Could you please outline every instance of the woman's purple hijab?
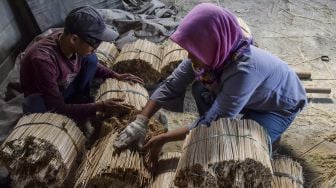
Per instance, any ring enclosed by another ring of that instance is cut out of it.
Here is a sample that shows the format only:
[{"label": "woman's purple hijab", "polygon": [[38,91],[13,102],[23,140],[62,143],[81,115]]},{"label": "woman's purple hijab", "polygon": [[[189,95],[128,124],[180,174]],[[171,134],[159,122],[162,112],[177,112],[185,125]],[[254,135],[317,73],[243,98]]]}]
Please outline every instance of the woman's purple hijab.
[{"label": "woman's purple hijab", "polygon": [[222,68],[225,61],[229,56],[232,49],[235,48],[239,41],[243,38],[243,34],[236,18],[232,13],[220,7],[210,3],[203,3],[196,6],[188,13],[172,36],[170,38],[190,53],[195,56],[213,70],[215,69]]}]

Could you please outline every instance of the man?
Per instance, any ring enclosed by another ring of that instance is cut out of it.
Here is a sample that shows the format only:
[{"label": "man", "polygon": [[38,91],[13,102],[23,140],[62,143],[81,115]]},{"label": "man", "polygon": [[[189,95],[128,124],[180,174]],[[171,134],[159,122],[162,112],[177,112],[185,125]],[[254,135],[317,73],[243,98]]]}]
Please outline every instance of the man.
[{"label": "man", "polygon": [[64,30],[58,30],[37,42],[27,49],[24,57],[21,62],[21,67],[20,78],[25,98],[23,106],[24,113],[40,113],[48,111],[65,115],[78,121],[82,122],[91,117],[95,116],[97,112],[106,112],[116,110],[120,111],[129,110],[129,107],[119,104],[120,100],[112,99],[99,103],[95,103],[90,96],[90,84],[94,77],[99,78],[113,78],[141,83],[142,79],[130,74],[119,74],[100,65],[94,51],[102,41],[113,41],[118,37],[118,33],[107,27],[98,11],[90,6],[84,6],[72,10],[66,17]]}]

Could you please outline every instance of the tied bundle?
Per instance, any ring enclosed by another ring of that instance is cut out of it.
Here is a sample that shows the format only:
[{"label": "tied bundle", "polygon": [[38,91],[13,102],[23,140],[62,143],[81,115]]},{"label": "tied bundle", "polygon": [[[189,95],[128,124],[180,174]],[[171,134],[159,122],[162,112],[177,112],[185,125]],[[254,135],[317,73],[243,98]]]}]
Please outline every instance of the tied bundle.
[{"label": "tied bundle", "polygon": [[84,150],[85,138],[81,131],[72,120],[62,115],[50,113],[46,113],[42,114],[33,114],[21,117],[14,129],[1,146],[0,155],[0,160],[10,171],[13,184],[14,187],[33,187],[37,186],[48,187],[61,187],[64,181],[74,164],[78,154]]},{"label": "tied bundle", "polygon": [[113,143],[118,133],[111,132],[106,136],[99,140],[87,154],[86,158],[80,166],[76,174],[76,182],[75,187],[130,187],[128,188],[137,187],[145,187],[150,183],[151,179],[151,173],[147,170],[143,161],[143,156],[138,152],[134,149],[130,148],[121,151],[114,149]]},{"label": "tied bundle", "polygon": [[164,48],[163,49],[163,53],[161,69],[160,74],[161,72],[161,77],[164,79],[168,77],[174,70],[182,60],[188,57],[188,52],[174,42],[170,40],[168,40],[163,44]]},{"label": "tied bundle", "polygon": [[303,178],[302,167],[299,163],[294,161],[288,157],[282,156],[276,156],[273,161],[272,159],[273,174],[274,174],[272,183],[272,187],[275,188],[284,188],[282,187],[291,188],[303,188]]},{"label": "tied bundle", "polygon": [[118,50],[114,44],[110,42],[102,42],[97,49],[97,51],[95,52],[100,63],[101,63],[107,67],[108,68],[112,69],[112,68],[116,61],[117,56],[119,55],[119,51]]},{"label": "tied bundle", "polygon": [[122,104],[126,104],[133,107],[135,111],[136,110],[140,110],[144,107],[147,102],[149,97],[148,94],[147,90],[141,85],[137,83],[131,83],[123,81],[119,81],[115,79],[107,79],[100,87],[97,93],[96,98],[96,102],[104,101],[108,99],[114,98],[115,99],[123,99]]},{"label": "tied bundle", "polygon": [[106,136],[110,131],[119,132],[125,128],[128,124],[134,120],[136,116],[140,111],[146,104],[148,100],[148,93],[145,88],[141,85],[137,83],[132,83],[121,81],[114,79],[107,79],[100,87],[97,93],[96,98],[96,102],[104,101],[112,98],[117,99],[124,99],[120,103],[128,106],[133,109],[127,113],[119,111],[115,111],[107,115],[113,115],[109,118],[97,124],[101,124],[100,137]]},{"label": "tied bundle", "polygon": [[270,142],[264,129],[255,122],[251,120],[228,119],[224,118],[212,123],[210,127],[199,126],[191,131],[184,141],[183,152],[178,165],[174,182],[176,186],[181,187],[270,187],[272,179],[272,170],[270,158],[269,146]]},{"label": "tied bundle", "polygon": [[169,188],[174,187],[173,178],[174,180],[175,172],[178,164],[179,158],[180,160],[181,153],[177,152],[168,152],[163,154],[158,162],[158,167],[157,174],[153,182],[151,183],[150,188]]},{"label": "tied bundle", "polygon": [[118,72],[123,73],[129,73],[133,74],[142,78],[147,85],[152,85],[159,81],[160,77],[162,50],[160,46],[146,40],[140,39],[133,43],[126,44],[122,49],[117,59],[113,69]]}]

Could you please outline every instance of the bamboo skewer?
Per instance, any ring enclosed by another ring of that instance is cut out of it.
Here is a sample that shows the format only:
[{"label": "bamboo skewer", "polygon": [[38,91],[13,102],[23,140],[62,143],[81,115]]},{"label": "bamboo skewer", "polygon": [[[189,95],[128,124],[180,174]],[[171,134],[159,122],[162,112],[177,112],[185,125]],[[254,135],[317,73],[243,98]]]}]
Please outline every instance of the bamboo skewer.
[{"label": "bamboo skewer", "polygon": [[183,153],[181,157],[177,168],[174,182],[177,187],[270,187],[272,179],[272,169],[270,160],[269,145],[268,137],[264,129],[255,122],[251,120],[223,119],[213,122],[209,128],[200,126],[192,130],[186,138],[183,147]]},{"label": "bamboo skewer", "polygon": [[152,188],[169,188],[174,187],[173,179],[175,175],[175,173],[181,153],[177,152],[169,152],[162,155],[158,163],[158,167],[157,174],[154,180],[149,187]]},{"label": "bamboo skewer", "polygon": [[291,188],[303,188],[303,177],[302,168],[300,164],[287,157],[283,156],[276,156],[272,162],[274,177],[273,175],[272,188],[284,188],[282,187]]},{"label": "bamboo skewer", "polygon": [[119,54],[119,52],[115,45],[113,43],[107,42],[102,42],[97,49],[96,54],[99,61],[101,63],[107,67],[111,69],[115,63],[116,59]]},{"label": "bamboo skewer", "polygon": [[3,164],[5,164],[10,171],[14,187],[27,187],[41,185],[39,186],[57,187],[61,186],[72,167],[78,154],[82,152],[84,148],[85,138],[83,134],[72,120],[62,115],[47,113],[42,114],[33,114],[22,117],[17,124],[14,129],[1,146],[0,155],[0,159]]}]

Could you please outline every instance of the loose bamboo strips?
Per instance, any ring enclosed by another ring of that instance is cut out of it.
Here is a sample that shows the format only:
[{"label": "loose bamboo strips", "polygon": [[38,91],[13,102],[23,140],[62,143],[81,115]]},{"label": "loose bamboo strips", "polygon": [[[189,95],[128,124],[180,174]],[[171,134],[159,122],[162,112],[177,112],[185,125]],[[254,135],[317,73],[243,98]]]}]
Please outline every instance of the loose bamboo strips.
[{"label": "loose bamboo strips", "polygon": [[126,149],[119,152],[113,147],[113,143],[118,133],[111,132],[110,134],[103,138],[98,141],[88,153],[85,160],[80,166],[77,172],[76,179],[75,187],[109,187],[113,188],[120,187],[143,187],[149,184],[151,180],[151,175],[149,171],[145,168],[143,161],[143,156],[136,151],[131,149]]},{"label": "loose bamboo strips", "polygon": [[142,85],[133,83],[132,84],[127,82],[119,81],[115,79],[107,79],[100,87],[96,96],[96,100],[97,102],[102,101],[113,98],[118,99],[124,99],[123,104],[125,104],[133,106],[135,110],[140,110],[144,107],[148,100],[148,93],[144,87]]},{"label": "loose bamboo strips", "polygon": [[124,73],[131,73],[138,76],[144,80],[146,84],[151,85],[156,83],[160,78],[162,50],[159,46],[151,42],[144,40],[139,39],[135,42],[130,44],[126,44],[122,49],[116,61],[114,68],[117,72]]},{"label": "loose bamboo strips", "polygon": [[300,164],[287,157],[283,156],[276,156],[272,162],[273,172],[274,174],[272,184],[272,188],[285,188],[283,187],[290,188],[303,188],[303,179],[302,168]]},{"label": "loose bamboo strips", "polygon": [[178,65],[182,60],[188,57],[188,52],[174,42],[170,40],[168,40],[162,45],[164,46],[163,51],[163,55],[161,69],[161,77],[164,78],[168,77]]},{"label": "loose bamboo strips", "polygon": [[175,175],[175,173],[181,153],[177,152],[169,152],[162,155],[158,163],[158,168],[156,177],[152,184],[151,183],[150,188],[170,188],[175,187],[173,181],[173,179]]},{"label": "loose bamboo strips", "polygon": [[269,145],[268,137],[264,129],[255,122],[251,120],[225,119],[224,118],[212,123],[209,128],[200,126],[192,130],[186,138],[184,143],[183,152],[178,165],[174,182],[176,186],[181,187],[270,187],[272,179],[272,169],[270,160]]},{"label": "loose bamboo strips", "polygon": [[109,68],[112,68],[115,62],[118,55],[119,55],[119,51],[118,50],[114,44],[109,42],[102,42],[97,49],[96,54],[99,61],[104,65]]},{"label": "loose bamboo strips", "polygon": [[17,124],[14,129],[1,146],[0,155],[1,162],[7,166],[11,173],[11,177],[15,187],[43,186],[48,187],[60,187],[68,174],[78,155],[84,149],[85,137],[72,120],[62,115],[47,113],[43,114],[33,114],[22,117]]}]

